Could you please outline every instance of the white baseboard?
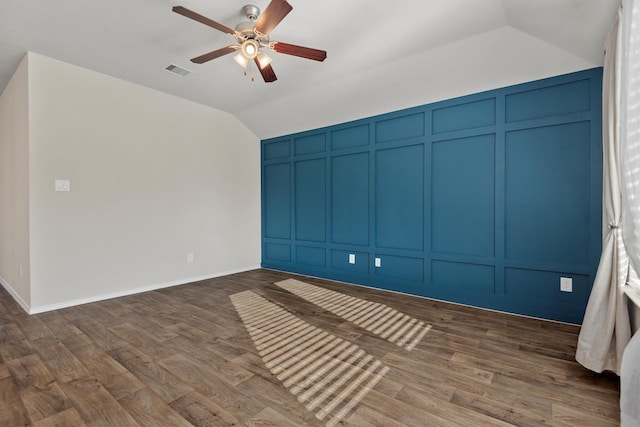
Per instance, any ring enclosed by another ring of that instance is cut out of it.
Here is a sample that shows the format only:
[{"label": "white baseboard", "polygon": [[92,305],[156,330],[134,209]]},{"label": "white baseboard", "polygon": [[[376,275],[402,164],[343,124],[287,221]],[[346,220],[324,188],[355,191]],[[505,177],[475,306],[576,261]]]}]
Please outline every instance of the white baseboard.
[{"label": "white baseboard", "polygon": [[134,288],[116,292],[108,293],[51,304],[42,306],[30,307],[2,280],[2,284],[23,309],[30,314],[36,314],[59,309],[116,298],[170,287],[177,286],[200,281],[219,277],[248,271],[261,268],[257,265],[233,270],[220,272],[208,275],[188,278],[151,285]]},{"label": "white baseboard", "polygon": [[0,283],[18,304],[26,313],[30,313],[31,309],[31,308],[13,288],[9,285],[7,281],[0,277]]}]

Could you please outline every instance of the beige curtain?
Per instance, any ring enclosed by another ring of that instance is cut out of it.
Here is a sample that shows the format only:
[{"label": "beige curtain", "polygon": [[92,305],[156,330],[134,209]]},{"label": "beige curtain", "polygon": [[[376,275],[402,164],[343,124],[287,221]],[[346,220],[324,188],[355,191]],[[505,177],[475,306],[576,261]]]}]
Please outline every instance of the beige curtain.
[{"label": "beige curtain", "polygon": [[640,398],[639,394],[640,388],[640,334],[636,333],[626,348],[622,362],[621,373],[621,396],[620,400],[621,418],[621,427],[636,427],[640,425]]},{"label": "beige curtain", "polygon": [[589,369],[598,372],[606,370],[619,374],[624,350],[631,337],[631,329],[626,297],[623,291],[628,273],[629,263],[622,236],[622,202],[620,160],[621,134],[620,119],[622,46],[619,25],[621,18],[620,11],[608,36],[605,47],[605,58],[603,82],[603,247],[597,273],[587,307],[578,341],[576,360]]},{"label": "beige curtain", "polygon": [[[620,153],[622,160],[621,168],[622,174],[623,237],[626,250],[633,270],[640,273],[640,3],[635,0],[622,0],[623,9],[620,26],[623,57],[621,69],[621,149]],[[624,352],[620,374],[621,380],[621,394],[620,403],[622,427],[640,426],[640,333],[636,332]],[[630,280],[631,286],[639,287],[637,275],[634,280]]]}]

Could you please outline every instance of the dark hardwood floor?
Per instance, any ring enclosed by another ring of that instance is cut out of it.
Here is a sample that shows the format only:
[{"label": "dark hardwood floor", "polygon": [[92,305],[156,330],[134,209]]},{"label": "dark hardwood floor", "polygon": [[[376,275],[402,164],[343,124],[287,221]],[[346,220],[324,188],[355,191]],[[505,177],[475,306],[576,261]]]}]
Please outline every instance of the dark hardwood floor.
[{"label": "dark hardwood floor", "polygon": [[[256,270],[231,276],[29,316],[25,314],[4,290],[0,291],[0,426],[216,426],[220,425],[285,426],[357,425],[363,426],[614,426],[619,424],[619,382],[617,376],[594,374],[573,361],[579,327],[508,315],[267,270]],[[275,282],[296,278],[302,285],[288,281],[280,287]]]}]

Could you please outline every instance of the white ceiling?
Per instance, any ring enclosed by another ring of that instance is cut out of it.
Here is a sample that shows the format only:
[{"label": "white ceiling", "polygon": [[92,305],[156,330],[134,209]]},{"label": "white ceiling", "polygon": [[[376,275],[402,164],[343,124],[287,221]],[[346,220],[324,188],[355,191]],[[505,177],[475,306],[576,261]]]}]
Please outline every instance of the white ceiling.
[{"label": "white ceiling", "polygon": [[[254,83],[242,75],[242,69],[228,55],[201,65],[190,63],[190,58],[233,43],[232,37],[172,12],[172,6],[182,5],[231,27],[244,19],[240,9],[248,0],[1,0],[0,5],[0,90],[4,88],[26,51],[30,51],[136,83],[235,114],[260,139],[345,121],[487,89],[602,65],[603,44],[621,0],[288,0],[294,9],[271,34],[271,39],[326,50],[329,57],[322,63],[274,53],[272,66],[279,80],[266,85],[257,73]],[[184,79],[163,70],[171,62],[195,72]],[[252,0],[263,11],[269,0]]]}]

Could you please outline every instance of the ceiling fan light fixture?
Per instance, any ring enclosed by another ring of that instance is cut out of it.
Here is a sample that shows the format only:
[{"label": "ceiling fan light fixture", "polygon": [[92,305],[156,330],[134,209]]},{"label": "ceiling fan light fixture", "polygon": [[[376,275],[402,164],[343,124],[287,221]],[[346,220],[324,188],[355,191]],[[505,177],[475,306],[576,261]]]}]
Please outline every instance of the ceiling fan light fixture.
[{"label": "ceiling fan light fixture", "polygon": [[235,52],[234,59],[245,71],[245,76],[253,67],[249,62],[254,61],[265,83],[271,83],[278,80],[271,65],[271,59],[265,52],[267,48],[279,53],[322,62],[326,59],[326,51],[282,42],[271,42],[269,36],[272,30],[290,13],[293,8],[286,0],[271,0],[263,13],[254,5],[245,5],[242,10],[249,20],[237,24],[235,29],[229,27],[182,6],[173,6],[172,11],[185,17],[201,23],[235,38],[235,44],[220,48],[191,59],[193,63],[201,64]]},{"label": "ceiling fan light fixture", "polygon": [[258,55],[260,46],[256,40],[250,39],[243,42],[241,48],[241,53],[248,59],[254,59]]},{"label": "ceiling fan light fixture", "polygon": [[234,56],[234,60],[241,66],[244,68],[247,68],[248,63],[248,59],[240,52]]},{"label": "ceiling fan light fixture", "polygon": [[272,62],[272,58],[270,57],[262,51],[260,51],[257,55],[256,59],[257,58],[260,69],[263,69]]}]

